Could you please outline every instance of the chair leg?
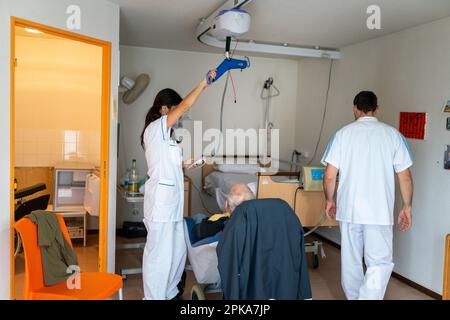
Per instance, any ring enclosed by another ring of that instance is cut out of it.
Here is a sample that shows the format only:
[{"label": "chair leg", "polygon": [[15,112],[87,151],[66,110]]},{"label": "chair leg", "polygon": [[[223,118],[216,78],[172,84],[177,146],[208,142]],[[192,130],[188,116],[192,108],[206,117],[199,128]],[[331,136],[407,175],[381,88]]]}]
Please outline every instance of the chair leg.
[{"label": "chair leg", "polygon": [[14,257],[16,257],[20,251],[21,247],[21,239],[19,233],[15,231],[16,239],[16,248],[14,253]]},{"label": "chair leg", "polygon": [[123,290],[122,289],[123,288],[119,289],[118,293],[119,297],[119,300],[123,300]]}]

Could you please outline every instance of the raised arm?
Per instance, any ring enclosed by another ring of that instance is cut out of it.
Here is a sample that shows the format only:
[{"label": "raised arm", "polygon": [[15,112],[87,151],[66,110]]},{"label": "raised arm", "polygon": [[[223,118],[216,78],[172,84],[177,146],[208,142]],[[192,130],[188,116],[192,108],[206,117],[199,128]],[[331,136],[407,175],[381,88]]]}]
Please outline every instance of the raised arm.
[{"label": "raised arm", "polygon": [[[198,98],[202,92],[208,85],[206,79],[204,79],[185,97],[179,105],[173,107],[169,112],[167,118],[167,127],[169,128],[173,126],[182,116],[185,113],[191,108]],[[216,75],[215,70],[209,73],[208,76],[215,78]]]},{"label": "raised arm", "polygon": [[403,202],[403,206],[399,214],[398,219],[398,223],[400,226],[400,231],[404,232],[410,229],[412,225],[412,210],[413,188],[413,181],[411,173],[409,169],[407,169],[397,173],[400,189],[401,194]]}]

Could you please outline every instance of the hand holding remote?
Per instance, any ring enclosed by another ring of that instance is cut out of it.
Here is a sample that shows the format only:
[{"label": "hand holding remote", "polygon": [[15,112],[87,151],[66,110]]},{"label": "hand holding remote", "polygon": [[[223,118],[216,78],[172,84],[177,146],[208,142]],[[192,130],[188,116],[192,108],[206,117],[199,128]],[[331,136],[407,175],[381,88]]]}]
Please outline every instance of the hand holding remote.
[{"label": "hand holding remote", "polygon": [[187,167],[187,169],[193,169],[198,168],[203,166],[206,162],[202,156],[201,158],[200,158]]}]

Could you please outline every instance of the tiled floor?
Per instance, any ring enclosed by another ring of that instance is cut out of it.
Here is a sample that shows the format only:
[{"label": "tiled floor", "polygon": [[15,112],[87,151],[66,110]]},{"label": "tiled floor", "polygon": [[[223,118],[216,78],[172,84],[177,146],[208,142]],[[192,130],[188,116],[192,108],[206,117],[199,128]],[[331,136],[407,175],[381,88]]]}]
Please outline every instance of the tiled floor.
[{"label": "tiled floor", "polygon": [[[324,247],[326,254],[326,258],[320,260],[320,266],[316,269],[309,268],[313,295],[313,299],[319,300],[324,299],[345,299],[340,283],[340,250],[325,243]],[[415,300],[432,299],[432,298],[405,284],[394,278],[391,278],[385,297],[386,300]],[[86,271],[94,271],[97,269],[98,241],[97,236],[93,235],[88,237],[88,245],[85,249],[81,244],[75,244],[75,249],[78,255],[81,270]],[[142,263],[142,249],[129,249],[127,250],[118,250],[116,257],[116,272],[119,273],[121,268],[139,268]],[[143,299],[142,274],[128,276],[124,283],[123,293],[126,300]],[[23,276],[24,268],[23,254],[16,257],[16,275],[15,280],[16,284],[15,288],[17,298],[21,300],[23,287]],[[195,283],[195,277],[191,271],[187,271],[186,289],[183,298],[190,299],[190,289]],[[145,239],[127,239],[119,237],[117,243],[120,244],[132,242],[141,242]],[[209,294],[206,299],[222,299],[221,294]]]},{"label": "tiled floor", "polygon": [[[313,299],[320,300],[345,299],[345,296],[341,288],[340,281],[340,250],[325,243],[324,247],[326,254],[326,258],[320,260],[320,266],[316,269],[309,268],[311,285],[313,294]],[[430,300],[432,298],[394,278],[391,278],[385,296],[385,300]],[[142,282],[142,275],[133,275],[128,277],[124,282],[124,298],[132,300],[135,299],[142,299],[143,295]],[[116,263],[119,269],[122,265],[128,267],[139,267],[141,264],[142,250],[126,250],[129,252],[118,252],[116,259]],[[190,299],[190,290],[195,283],[195,279],[194,275],[191,271],[187,271],[186,289],[182,297],[187,300]],[[222,299],[221,294],[209,294],[206,299]],[[310,266],[313,261],[309,261]],[[312,258],[309,254],[308,258]]]}]

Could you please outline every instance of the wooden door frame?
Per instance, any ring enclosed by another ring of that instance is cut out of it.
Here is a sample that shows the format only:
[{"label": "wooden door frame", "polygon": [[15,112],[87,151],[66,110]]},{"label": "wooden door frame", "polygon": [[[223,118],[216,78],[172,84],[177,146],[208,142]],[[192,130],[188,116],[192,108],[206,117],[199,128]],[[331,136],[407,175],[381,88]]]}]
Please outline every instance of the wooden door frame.
[{"label": "wooden door frame", "polygon": [[14,255],[14,182],[15,118],[15,27],[25,27],[34,29],[63,38],[102,47],[102,87],[101,110],[101,137],[100,170],[101,177],[100,194],[99,238],[99,247],[98,266],[100,272],[106,272],[107,268],[107,253],[108,223],[109,159],[110,113],[111,59],[111,43],[75,33],[29,21],[15,17],[11,17],[10,28],[11,37],[10,42],[11,46],[10,50],[11,54],[10,59],[10,191],[10,237],[11,241],[10,250],[10,266],[11,270],[10,283],[10,293],[11,299],[15,298],[14,287],[14,276],[15,272]]},{"label": "wooden door frame", "polygon": [[443,284],[442,300],[450,300],[450,234],[447,234],[445,240],[445,248],[444,263]]}]

